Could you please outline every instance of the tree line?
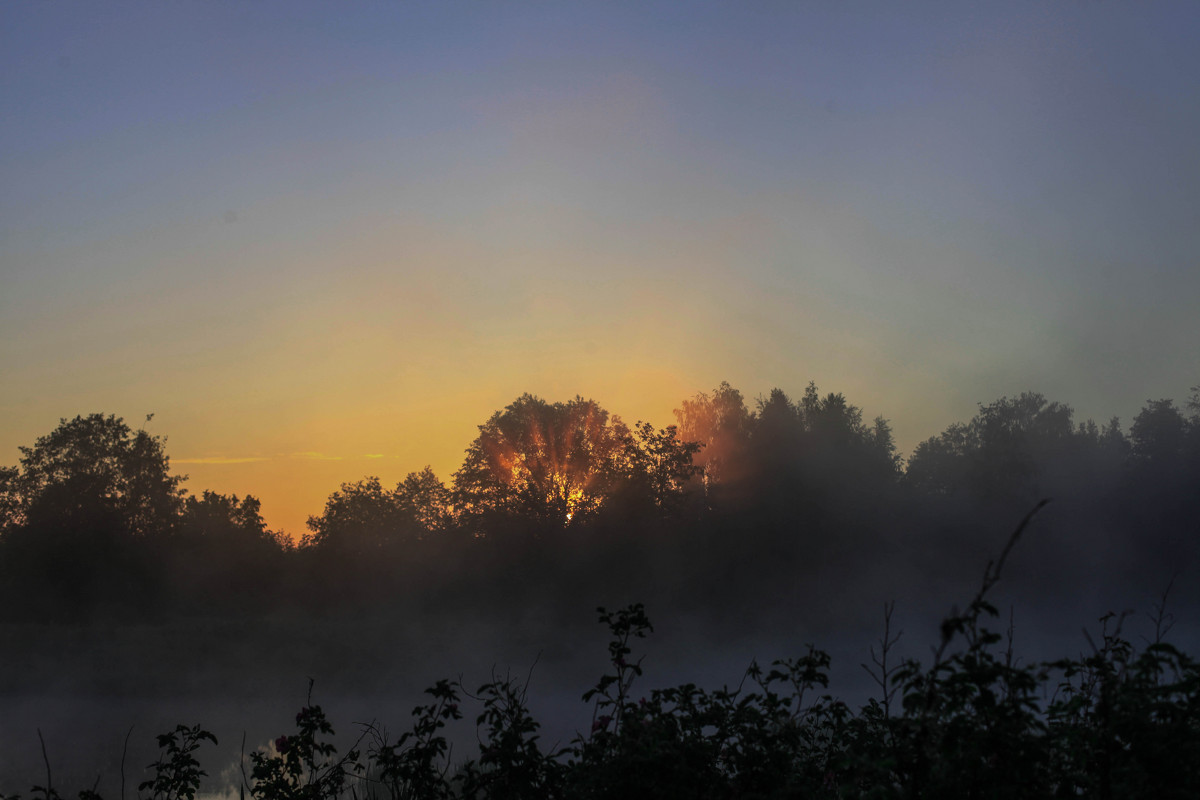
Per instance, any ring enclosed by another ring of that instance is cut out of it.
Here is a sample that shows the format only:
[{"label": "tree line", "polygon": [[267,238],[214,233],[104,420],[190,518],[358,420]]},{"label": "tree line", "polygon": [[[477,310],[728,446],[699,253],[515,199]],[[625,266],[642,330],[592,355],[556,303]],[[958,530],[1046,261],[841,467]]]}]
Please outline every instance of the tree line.
[{"label": "tree line", "polygon": [[1119,420],[1075,422],[1071,407],[1031,392],[981,405],[974,417],[920,443],[907,459],[900,457],[886,418],[870,420],[840,393],[822,393],[811,383],[797,400],[777,389],[751,403],[727,382],[681,402],[674,425],[628,424],[589,399],[553,403],[526,393],[485,421],[448,483],[426,468],[388,488],[375,476],[343,484],[308,522],[309,531],[298,543],[266,526],[256,497],[186,491],[183,476],[171,472],[164,439],[112,415],[77,416],[20,450],[19,463],[0,472],[0,615],[25,620],[259,611],[472,606],[488,596],[518,605],[523,598],[621,588],[650,600],[670,582],[676,602],[720,602],[710,587],[766,591],[811,563],[848,570],[865,549],[897,548],[906,531],[954,548],[968,526],[980,535],[1043,497],[1054,497],[1084,522],[1139,536],[1140,552],[1185,566],[1195,560],[1200,539],[1200,386],[1181,407],[1169,400],[1150,400],[1125,430]]}]

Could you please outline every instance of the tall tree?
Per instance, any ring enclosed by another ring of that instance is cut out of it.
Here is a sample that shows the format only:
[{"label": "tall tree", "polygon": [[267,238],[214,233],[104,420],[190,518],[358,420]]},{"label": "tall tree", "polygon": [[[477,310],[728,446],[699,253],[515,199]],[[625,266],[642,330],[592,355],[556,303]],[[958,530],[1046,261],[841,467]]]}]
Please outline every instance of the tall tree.
[{"label": "tall tree", "polygon": [[189,496],[185,499],[178,534],[183,541],[226,550],[232,556],[236,550],[264,546],[274,549],[280,546],[283,540],[267,528],[261,513],[261,502],[251,494],[240,499],[236,494],[230,495],[204,490],[200,496]]},{"label": "tall tree", "polygon": [[1131,428],[1132,457],[1139,462],[1156,464],[1169,467],[1173,466],[1183,452],[1188,422],[1171,399],[1149,400],[1134,419]]},{"label": "tall tree", "polygon": [[704,448],[696,454],[695,463],[703,469],[705,485],[711,486],[732,481],[742,476],[737,473],[743,464],[754,421],[740,391],[723,381],[712,393],[697,393],[691,400],[682,400],[681,407],[673,411],[678,423],[678,435],[681,440],[700,443]]},{"label": "tall tree", "polygon": [[162,439],[140,429],[134,432],[119,416],[95,414],[62,421],[54,431],[37,439],[33,447],[22,447],[19,467],[4,471],[3,490],[6,521],[0,546],[1,581],[10,594],[9,605],[31,618],[46,615],[76,615],[104,607],[151,607],[161,595],[163,576],[155,555],[178,526],[185,492],[179,487],[184,477],[171,474]]},{"label": "tall tree", "polygon": [[422,472],[409,474],[392,490],[385,489],[378,477],[372,476],[356,482],[343,483],[340,489],[331,494],[321,515],[309,517],[307,524],[312,533],[304,539],[305,546],[329,548],[348,553],[369,554],[421,539],[431,532],[445,528],[450,518],[450,492],[427,466]]},{"label": "tall tree", "polygon": [[975,447],[968,424],[954,423],[945,431],[918,444],[908,460],[904,476],[906,483],[928,496],[953,496],[966,489],[964,466]]},{"label": "tall tree", "polygon": [[621,457],[631,436],[628,428],[593,401],[578,397],[566,403],[550,403],[526,393],[479,427],[479,435],[467,449],[463,464],[454,477],[454,503],[465,516],[501,515],[565,525],[593,515],[621,478]]},{"label": "tall tree", "polygon": [[952,425],[943,433],[918,445],[908,463],[905,481],[928,495],[964,494],[976,500],[1027,503],[1040,497],[1081,490],[1086,485],[1112,480],[1127,447],[1117,418],[1100,428],[1091,419],[1076,426],[1072,421],[1073,411],[1069,405],[1050,401],[1041,393],[1025,392],[1014,398],[1003,397],[981,407],[969,423]]},{"label": "tall tree", "polygon": [[676,425],[658,429],[646,422],[638,422],[626,440],[620,468],[623,484],[617,489],[629,509],[653,510],[670,514],[677,512],[686,501],[693,478],[701,473],[702,467],[693,463],[694,456],[702,449],[700,443],[681,440]]},{"label": "tall tree", "polygon": [[167,531],[174,526],[181,511],[185,492],[180,486],[187,476],[171,475],[164,447],[165,439],[149,434],[143,429],[133,430],[116,415],[93,414],[62,421],[54,431],[37,439],[33,447],[21,447],[20,467],[5,476],[7,514],[10,524],[42,526],[52,525],[70,516],[78,520],[97,513],[117,519],[126,532],[137,537]]},{"label": "tall tree", "polygon": [[831,393],[821,396],[814,382],[809,382],[797,409],[806,433],[804,447],[809,479],[822,483],[854,484],[860,488],[882,482],[892,482],[899,476],[899,462],[890,425],[882,416],[876,417],[869,426],[864,422],[862,409],[850,403],[842,393]]},{"label": "tall tree", "polygon": [[250,495],[241,498],[205,490],[200,496],[187,496],[180,521],[173,536],[161,548],[157,561],[168,581],[162,592],[178,610],[189,612],[243,613],[248,604],[265,610],[281,602],[279,592],[287,553],[293,548],[290,539],[267,528],[258,499]]},{"label": "tall tree", "polygon": [[17,524],[23,518],[20,514],[21,506],[17,484],[20,473],[18,467],[0,467],[0,538],[6,529]]},{"label": "tall tree", "polygon": [[422,471],[408,474],[398,485],[395,491],[398,505],[421,527],[422,534],[445,530],[451,523],[453,518],[452,497],[451,491],[447,487],[436,475],[430,466],[426,466]]}]

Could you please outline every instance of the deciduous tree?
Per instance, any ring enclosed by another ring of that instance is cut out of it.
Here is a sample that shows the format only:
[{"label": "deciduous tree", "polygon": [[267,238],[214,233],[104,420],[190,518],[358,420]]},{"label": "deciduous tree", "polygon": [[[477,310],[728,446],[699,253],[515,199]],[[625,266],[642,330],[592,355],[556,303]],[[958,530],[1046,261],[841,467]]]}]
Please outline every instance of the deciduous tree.
[{"label": "deciduous tree", "polygon": [[453,479],[455,504],[466,516],[499,515],[564,525],[593,515],[620,480],[622,456],[631,434],[620,418],[612,417],[594,401],[578,397],[566,403],[550,403],[526,393],[479,427],[479,435],[466,451],[464,463]]},{"label": "deciduous tree", "polygon": [[78,519],[97,514],[117,519],[127,533],[138,537],[171,530],[182,508],[185,492],[180,486],[187,476],[171,475],[162,437],[152,436],[143,429],[133,430],[116,415],[93,414],[62,421],[54,431],[37,439],[33,447],[21,447],[20,468],[8,471],[4,479],[8,520],[23,526],[51,527],[67,518]]},{"label": "deciduous tree", "polygon": [[450,492],[427,466],[422,472],[409,474],[392,490],[385,489],[378,477],[372,476],[356,482],[345,483],[330,496],[321,515],[309,517],[308,526],[312,532],[304,541],[307,546],[333,548],[344,552],[371,553],[423,538],[432,531],[444,529],[450,520]]}]

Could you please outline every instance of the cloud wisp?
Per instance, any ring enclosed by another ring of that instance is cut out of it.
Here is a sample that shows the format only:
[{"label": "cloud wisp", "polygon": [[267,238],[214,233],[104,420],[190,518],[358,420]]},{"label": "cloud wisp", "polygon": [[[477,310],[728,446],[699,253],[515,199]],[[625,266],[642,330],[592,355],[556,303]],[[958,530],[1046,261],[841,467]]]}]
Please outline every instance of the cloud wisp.
[{"label": "cloud wisp", "polygon": [[172,458],[172,463],[177,464],[203,464],[220,465],[250,463],[261,462],[269,460],[267,457],[259,456],[233,457],[225,456],[206,456],[208,457],[185,458]]},{"label": "cloud wisp", "polygon": [[303,460],[326,461],[341,461],[346,459],[342,456],[329,454],[315,451],[302,451],[300,452],[294,452],[287,455],[288,458]]}]

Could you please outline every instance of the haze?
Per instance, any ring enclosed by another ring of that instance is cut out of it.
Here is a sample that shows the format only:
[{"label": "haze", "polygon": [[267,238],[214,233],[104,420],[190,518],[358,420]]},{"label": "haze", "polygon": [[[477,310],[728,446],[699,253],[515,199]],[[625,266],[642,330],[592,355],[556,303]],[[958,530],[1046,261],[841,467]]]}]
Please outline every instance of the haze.
[{"label": "haze", "polygon": [[63,419],[96,411],[152,420],[189,488],[258,495],[269,525],[297,536],[339,483],[377,473],[387,485],[428,464],[446,479],[487,417],[525,391],[558,400],[584,394],[626,417],[666,424],[680,401],[725,379],[752,395],[778,385],[797,397],[810,379],[892,420],[902,454],[995,398],[1031,389],[1074,405],[1078,418],[1132,417],[1149,397],[1183,398],[1199,376],[1200,225],[1199,7],[1189,3],[824,4],[259,4],[13,3],[0,14],[0,465]]}]

